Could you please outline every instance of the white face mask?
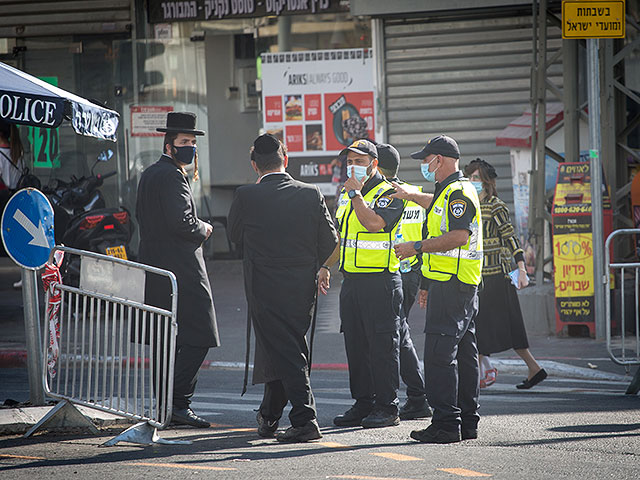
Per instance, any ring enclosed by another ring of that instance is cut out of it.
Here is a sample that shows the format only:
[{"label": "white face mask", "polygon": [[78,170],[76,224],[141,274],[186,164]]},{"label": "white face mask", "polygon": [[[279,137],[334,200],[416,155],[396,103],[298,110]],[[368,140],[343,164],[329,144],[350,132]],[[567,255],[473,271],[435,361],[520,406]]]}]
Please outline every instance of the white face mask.
[{"label": "white face mask", "polygon": [[436,182],[435,173],[438,170],[439,166],[433,171],[429,171],[430,166],[433,161],[434,161],[436,157],[435,157],[428,163],[422,163],[421,166],[421,171],[425,179],[430,182]]},{"label": "white face mask", "polygon": [[362,182],[365,177],[367,177],[367,169],[371,166],[372,162],[369,165],[365,166],[356,165],[352,165],[347,167],[347,174],[348,178],[352,178],[352,174],[357,179]]}]

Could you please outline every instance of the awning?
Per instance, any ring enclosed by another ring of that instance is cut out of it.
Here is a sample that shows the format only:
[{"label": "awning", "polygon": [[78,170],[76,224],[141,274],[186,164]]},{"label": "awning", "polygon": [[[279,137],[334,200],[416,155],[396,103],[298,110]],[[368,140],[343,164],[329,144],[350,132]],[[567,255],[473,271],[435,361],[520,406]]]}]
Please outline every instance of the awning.
[{"label": "awning", "polygon": [[0,118],[7,122],[47,128],[57,128],[65,117],[70,120],[76,133],[101,139],[116,141],[116,132],[119,121],[119,114],[114,111],[93,103],[88,100],[54,86],[26,73],[0,62]]},{"label": "awning", "polygon": [[[523,114],[519,117],[510,122],[508,126],[500,132],[496,138],[496,146],[518,147],[527,148],[531,148],[531,109],[527,108]],[[548,103],[546,107],[546,129],[547,131],[563,119],[563,104],[559,103]]]}]

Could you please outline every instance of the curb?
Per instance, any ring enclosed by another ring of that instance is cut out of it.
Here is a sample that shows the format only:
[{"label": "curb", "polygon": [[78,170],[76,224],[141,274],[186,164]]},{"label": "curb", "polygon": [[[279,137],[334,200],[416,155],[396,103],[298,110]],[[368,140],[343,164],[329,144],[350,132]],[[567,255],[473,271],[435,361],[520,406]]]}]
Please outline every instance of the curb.
[{"label": "curb", "polygon": [[[551,376],[565,377],[578,379],[620,381],[625,382],[631,381],[628,376],[581,367],[550,360],[540,360],[540,364]],[[27,368],[27,350],[6,350],[0,352],[0,368]],[[495,359],[491,359],[493,365],[509,373],[526,375],[528,371],[526,366],[521,360],[509,359]],[[244,369],[244,362],[230,362],[205,360],[200,369],[213,369],[217,368],[230,369]],[[345,363],[314,363],[310,369],[324,371],[347,371],[349,366]],[[249,368],[253,370],[253,364],[249,364]]]},{"label": "curb", "polygon": [[[590,380],[600,380],[626,382],[631,381],[628,376],[586,368],[549,360],[539,361],[540,366],[546,370],[549,375],[560,377]],[[509,373],[528,375],[528,369],[522,360],[502,359],[492,359],[491,360],[492,365]]]}]

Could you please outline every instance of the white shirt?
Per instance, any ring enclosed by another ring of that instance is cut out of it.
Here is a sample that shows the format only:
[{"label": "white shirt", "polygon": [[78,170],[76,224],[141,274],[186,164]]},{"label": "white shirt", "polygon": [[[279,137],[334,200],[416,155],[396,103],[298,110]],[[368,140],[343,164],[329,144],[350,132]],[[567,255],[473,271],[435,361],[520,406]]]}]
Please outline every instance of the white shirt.
[{"label": "white shirt", "polygon": [[17,166],[13,165],[10,160],[11,156],[10,149],[6,147],[0,147],[0,176],[5,184],[9,189],[15,189],[22,175],[24,168],[23,160],[19,159]]}]

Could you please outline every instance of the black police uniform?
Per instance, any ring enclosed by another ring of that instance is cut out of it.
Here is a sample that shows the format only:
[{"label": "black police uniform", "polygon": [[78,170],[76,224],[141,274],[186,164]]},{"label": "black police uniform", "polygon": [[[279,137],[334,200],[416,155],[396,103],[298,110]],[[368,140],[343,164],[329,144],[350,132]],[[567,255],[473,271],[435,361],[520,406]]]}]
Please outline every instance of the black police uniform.
[{"label": "black police uniform", "polygon": [[[400,337],[399,352],[400,374],[401,379],[407,386],[406,395],[411,399],[420,399],[426,396],[425,384],[423,368],[417,353],[410,334],[410,328],[408,322],[409,313],[415,301],[422,277],[421,271],[422,263],[422,255],[418,253],[417,257],[418,261],[412,266],[411,271],[405,273],[401,273],[403,297],[403,317],[401,321],[399,329]],[[390,180],[402,184],[404,183],[397,176]]]},{"label": "black police uniform", "polygon": [[[399,327],[402,316],[402,282],[399,272],[363,273],[349,273],[343,271],[344,279],[340,294],[341,330],[344,334],[345,345],[348,361],[351,394],[356,401],[355,407],[362,412],[371,412],[374,408],[393,415],[398,414],[399,362]],[[401,218],[404,206],[403,201],[399,199],[390,199],[385,196],[385,200],[380,202],[376,200],[372,208],[385,222],[384,232],[391,232]],[[366,182],[361,192],[363,196],[384,179],[378,171],[374,176]]]},{"label": "black police uniform", "polygon": [[[476,343],[474,319],[478,310],[477,287],[460,282],[454,274],[449,281],[444,282],[423,278],[421,288],[428,291],[425,334],[425,380],[428,400],[434,411],[432,421],[433,427],[450,432],[459,432],[462,426],[463,438],[476,430],[479,418],[478,411],[478,352]],[[471,200],[460,190],[455,190],[449,198],[449,206],[455,200],[466,203],[466,208],[462,216],[456,218],[448,208],[449,231],[458,230],[470,230],[477,210]],[[449,184],[463,177],[462,173],[458,171],[436,185],[435,198]]]}]

